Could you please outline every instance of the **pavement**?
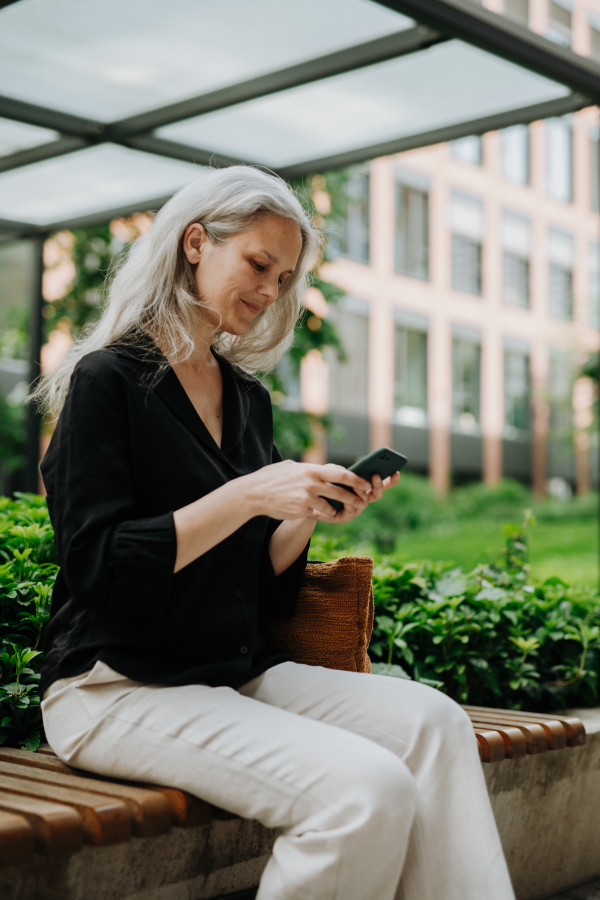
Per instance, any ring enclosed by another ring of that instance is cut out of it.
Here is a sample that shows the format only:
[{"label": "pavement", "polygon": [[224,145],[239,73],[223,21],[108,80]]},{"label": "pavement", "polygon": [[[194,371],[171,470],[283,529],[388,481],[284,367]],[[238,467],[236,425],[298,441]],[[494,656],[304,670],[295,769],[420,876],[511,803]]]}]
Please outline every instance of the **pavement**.
[{"label": "pavement", "polygon": [[576,888],[571,889],[568,891],[552,897],[548,900],[600,900],[600,880],[598,880]]}]

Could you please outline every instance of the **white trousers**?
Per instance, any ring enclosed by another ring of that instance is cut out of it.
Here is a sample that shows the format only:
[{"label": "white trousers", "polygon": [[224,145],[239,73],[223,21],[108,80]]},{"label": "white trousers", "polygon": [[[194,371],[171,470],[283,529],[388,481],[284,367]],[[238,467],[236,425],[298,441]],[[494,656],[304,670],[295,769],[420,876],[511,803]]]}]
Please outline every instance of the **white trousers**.
[{"label": "white trousers", "polygon": [[260,883],[257,900],[474,900],[512,900],[514,896],[483,777],[472,727],[463,709],[436,690],[408,680],[332,670],[287,662],[274,667],[238,689],[200,685],[169,687],[132,682],[100,662],[87,674],[55,682],[47,692],[41,708],[49,744],[65,762],[102,775],[176,787],[248,819],[282,829]]}]

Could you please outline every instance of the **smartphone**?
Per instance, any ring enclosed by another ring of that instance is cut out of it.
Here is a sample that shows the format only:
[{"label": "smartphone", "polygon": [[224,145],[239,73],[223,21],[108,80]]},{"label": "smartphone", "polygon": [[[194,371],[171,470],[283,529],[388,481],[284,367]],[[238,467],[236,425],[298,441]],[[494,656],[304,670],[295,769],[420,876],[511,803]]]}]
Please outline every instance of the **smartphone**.
[{"label": "smartphone", "polygon": [[[373,475],[377,474],[383,479],[404,468],[407,464],[407,457],[387,447],[380,447],[359,460],[347,468],[370,483]],[[335,499],[326,497],[327,501],[339,512],[343,508],[343,503]],[[350,491],[353,490],[345,485],[341,485],[336,483],[336,485]]]}]

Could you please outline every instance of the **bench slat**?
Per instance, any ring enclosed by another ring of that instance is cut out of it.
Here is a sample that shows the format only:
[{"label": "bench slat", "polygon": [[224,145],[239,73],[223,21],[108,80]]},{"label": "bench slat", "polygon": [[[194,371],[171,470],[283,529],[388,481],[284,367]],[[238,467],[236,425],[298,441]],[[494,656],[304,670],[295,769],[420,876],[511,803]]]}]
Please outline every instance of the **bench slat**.
[{"label": "bench slat", "polygon": [[[499,734],[503,741],[505,746],[505,757],[510,759],[523,758],[527,753],[527,745],[525,736],[520,729],[509,727],[499,727],[492,729]],[[489,723],[472,720],[474,728],[485,730],[490,728]]]},{"label": "bench slat", "polygon": [[34,833],[32,825],[26,818],[7,812],[0,811],[0,866],[21,865],[27,862],[32,858],[34,851]]},{"label": "bench slat", "polygon": [[513,716],[511,712],[501,711],[501,715],[493,715],[485,712],[481,713],[475,711],[471,714],[471,718],[476,717],[478,721],[490,725],[500,724],[500,718],[503,724],[519,727],[524,725],[528,728],[533,725],[536,729],[541,728],[546,736],[548,750],[563,749],[567,744],[567,733],[562,723],[557,720],[539,720],[533,716],[529,718],[517,717]]},{"label": "bench slat", "polygon": [[6,792],[0,788],[0,810],[16,814],[25,818],[32,826],[36,850],[54,855],[75,852],[82,848],[84,837],[84,830],[82,818],[74,808],[45,800]]},{"label": "bench slat", "polygon": [[482,762],[496,762],[505,759],[505,745],[503,740],[497,731],[484,729],[475,728],[475,734],[477,739]]},{"label": "bench slat", "polygon": [[[131,817],[134,834],[144,837],[154,836],[165,832],[170,828],[171,822],[170,808],[166,798],[159,793],[141,788],[79,775],[35,765],[36,754],[7,748],[0,748],[0,774],[10,775],[16,777],[86,791],[106,797],[116,797],[126,804]],[[44,761],[50,761],[47,756]]]},{"label": "bench slat", "polygon": [[484,713],[497,716],[505,712],[509,712],[511,717],[517,718],[525,722],[540,722],[557,721],[561,723],[565,729],[567,736],[567,746],[580,746],[584,744],[586,739],[585,728],[581,720],[573,716],[565,716],[557,714],[533,713],[525,711],[503,711],[496,708],[477,707],[470,705],[466,705],[463,707],[469,715],[473,712],[479,715]]},{"label": "bench slat", "polygon": [[18,777],[0,774],[0,788],[4,793],[13,795],[16,801],[21,795],[67,805],[77,811],[82,820],[85,839],[90,843],[97,845],[108,845],[126,841],[131,835],[131,820],[126,804],[113,797],[102,797],[93,793],[39,782]]},{"label": "bench slat", "polygon": [[[169,805],[172,818],[172,825],[180,827],[193,827],[210,823],[216,807],[180,789],[152,785],[145,783],[124,780],[114,782],[141,788],[151,791],[163,796]],[[35,759],[35,765],[55,771],[62,771],[68,774],[73,774],[85,778],[100,778],[100,776],[69,766],[60,760],[47,744],[43,744],[36,753],[28,754]],[[12,753],[26,755],[28,751],[13,750]],[[0,758],[4,748],[0,748]],[[42,748],[44,753],[39,754]]]}]

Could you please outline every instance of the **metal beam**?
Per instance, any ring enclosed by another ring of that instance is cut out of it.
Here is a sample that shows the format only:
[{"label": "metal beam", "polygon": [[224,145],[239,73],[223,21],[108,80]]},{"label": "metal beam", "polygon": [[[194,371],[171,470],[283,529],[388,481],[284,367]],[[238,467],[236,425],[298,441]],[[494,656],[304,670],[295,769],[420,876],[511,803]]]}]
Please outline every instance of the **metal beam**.
[{"label": "metal beam", "polygon": [[[43,335],[43,301],[42,285],[44,269],[43,252],[47,234],[38,234],[33,240],[35,252],[35,267],[33,283],[33,291],[30,320],[30,336],[29,359],[30,368],[29,379],[31,387],[36,382],[41,373],[41,351]],[[26,491],[37,493],[39,480],[39,460],[41,425],[41,416],[31,404],[27,408],[26,437],[26,459],[24,475],[24,486]]]},{"label": "metal beam", "polygon": [[217,152],[149,135],[140,136],[122,141],[123,145],[131,148],[169,158],[204,166],[218,164],[228,165],[246,164],[246,160]]},{"label": "metal beam", "polygon": [[562,115],[579,110],[590,105],[589,99],[580,95],[570,95],[569,97],[465,122],[373,145],[362,147],[332,155],[292,165],[279,167],[277,171],[283,178],[293,178],[316,172],[329,170],[404,151],[440,143],[475,134],[482,134],[516,124],[525,124],[545,118]]},{"label": "metal beam", "polygon": [[145,199],[110,209],[96,211],[79,217],[56,221],[48,225],[44,225],[44,231],[50,233],[66,229],[71,230],[109,222],[116,218],[126,217],[140,212],[151,211],[158,211],[170,198],[172,194]]},{"label": "metal beam", "polygon": [[106,127],[104,123],[52,109],[33,104],[5,95],[0,95],[0,116],[32,125],[55,130],[64,135],[83,138],[92,141],[106,140],[105,133]]},{"label": "metal beam", "polygon": [[5,233],[9,239],[18,239],[24,237],[29,237],[36,233],[40,230],[32,224],[19,221],[4,219],[0,218],[0,234]]},{"label": "metal beam", "polygon": [[23,166],[60,156],[88,146],[88,142],[80,138],[72,137],[66,137],[32,147],[15,153],[0,157],[0,172],[13,170]]},{"label": "metal beam", "polygon": [[600,98],[600,64],[574,53],[571,49],[556,44],[503,15],[495,13],[469,0],[373,0],[381,5],[396,12],[413,17],[418,21],[448,36],[459,38],[509,61],[564,84],[577,93],[582,93],[596,101]]},{"label": "metal beam", "polygon": [[113,123],[108,128],[110,139],[116,141],[126,137],[140,134],[174,122],[200,115],[281,91],[415,52],[446,40],[444,36],[426,27],[419,25],[408,29],[278,70],[259,76],[176,103]]}]

